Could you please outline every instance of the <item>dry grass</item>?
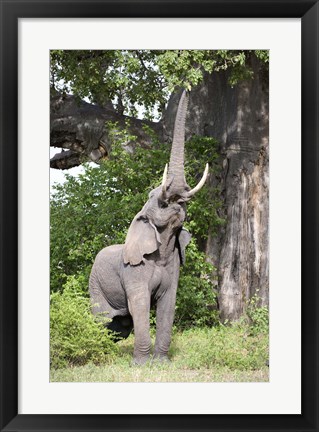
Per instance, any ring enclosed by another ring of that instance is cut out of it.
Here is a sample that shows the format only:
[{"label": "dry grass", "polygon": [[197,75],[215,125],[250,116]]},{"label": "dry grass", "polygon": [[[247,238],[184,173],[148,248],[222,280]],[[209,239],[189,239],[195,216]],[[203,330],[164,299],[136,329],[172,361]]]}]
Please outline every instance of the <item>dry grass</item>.
[{"label": "dry grass", "polygon": [[60,382],[152,382],[150,383],[165,382],[267,382],[269,379],[268,369],[267,367],[254,371],[232,371],[225,368],[213,369],[215,368],[194,370],[186,369],[179,369],[171,365],[166,365],[164,368],[158,365],[154,366],[146,366],[142,367],[114,365],[97,366],[90,364],[82,367],[72,367],[61,370],[56,370],[51,372],[51,381]]},{"label": "dry grass", "polygon": [[134,337],[130,336],[127,340],[120,342],[120,353],[116,360],[110,360],[108,364],[96,365],[91,363],[83,366],[70,366],[63,369],[51,370],[51,382],[184,382],[267,382],[269,378],[269,371],[266,365],[268,357],[268,338],[267,334],[250,335],[245,327],[226,327],[219,329],[206,329],[185,331],[174,335],[170,352],[172,362],[163,364],[151,362],[141,367],[132,365],[132,357],[134,341]]}]

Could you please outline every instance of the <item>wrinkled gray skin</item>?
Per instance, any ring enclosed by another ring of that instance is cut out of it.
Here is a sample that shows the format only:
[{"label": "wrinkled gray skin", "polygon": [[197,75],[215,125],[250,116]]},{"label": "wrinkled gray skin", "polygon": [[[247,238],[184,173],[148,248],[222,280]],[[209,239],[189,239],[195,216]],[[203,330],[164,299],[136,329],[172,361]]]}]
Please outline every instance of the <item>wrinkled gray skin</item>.
[{"label": "wrinkled gray skin", "polygon": [[164,173],[162,185],[150,192],[148,200],[141,211],[137,214],[130,225],[124,245],[115,245],[107,247],[100,251],[96,258],[90,275],[89,288],[93,313],[97,314],[102,313],[113,320],[107,326],[118,334],[119,338],[127,338],[134,326],[135,340],[133,359],[135,364],[143,364],[149,359],[151,347],[149,315],[151,306],[156,305],[156,338],[153,357],[159,360],[168,360],[168,352],[170,344],[180,266],[184,260],[184,253],[191,236],[182,226],[186,216],[186,203],[196,191],[202,187],[206,179],[208,166],[199,185],[191,191],[185,180],[184,173],[184,147],[185,121],[187,106],[187,96],[184,91],[181,97],[176,117],[173,142],[168,172]]}]

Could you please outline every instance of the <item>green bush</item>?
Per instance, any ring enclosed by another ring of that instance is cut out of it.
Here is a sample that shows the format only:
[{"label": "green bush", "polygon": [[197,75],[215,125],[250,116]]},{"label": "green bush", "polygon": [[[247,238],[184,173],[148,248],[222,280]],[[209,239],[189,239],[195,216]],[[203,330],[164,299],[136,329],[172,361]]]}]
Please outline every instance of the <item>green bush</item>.
[{"label": "green bush", "polygon": [[256,293],[246,302],[247,304],[245,312],[246,316],[251,327],[252,332],[256,334],[263,333],[268,333],[269,329],[269,310],[267,306],[260,306],[261,300],[258,294],[259,290],[256,290]]},{"label": "green bush", "polygon": [[213,274],[215,269],[211,264],[206,261],[206,257],[204,253],[199,251],[195,241],[192,239],[186,250],[186,263],[181,269],[176,301],[175,314],[175,318],[174,322],[176,327],[180,329],[192,327],[194,325],[198,327],[216,325],[219,321],[219,316],[216,303],[217,295],[214,289],[214,285]]},{"label": "green bush", "polygon": [[69,277],[67,283],[65,284],[63,292],[55,292],[51,294],[50,301],[50,359],[51,367],[56,368],[60,368],[69,365],[81,365],[91,362],[96,364],[110,362],[118,350],[118,346],[113,342],[112,337],[109,332],[103,325],[103,318],[98,322],[91,313],[89,299],[83,295],[83,280],[78,280],[74,277]]}]

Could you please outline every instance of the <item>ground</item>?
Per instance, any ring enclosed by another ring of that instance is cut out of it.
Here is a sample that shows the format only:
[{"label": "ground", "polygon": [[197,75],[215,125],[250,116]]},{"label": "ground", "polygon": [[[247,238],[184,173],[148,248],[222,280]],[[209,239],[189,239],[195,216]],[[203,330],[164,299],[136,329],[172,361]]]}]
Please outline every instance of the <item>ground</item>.
[{"label": "ground", "polygon": [[171,362],[162,364],[151,362],[141,367],[132,365],[132,357],[134,342],[134,335],[118,344],[118,352],[107,364],[97,365],[90,363],[83,365],[70,365],[62,369],[52,369],[50,378],[51,382],[268,382],[269,378],[268,357],[268,335],[264,333],[258,334],[250,333],[247,327],[237,326],[228,328],[191,330],[174,333],[170,351]]}]

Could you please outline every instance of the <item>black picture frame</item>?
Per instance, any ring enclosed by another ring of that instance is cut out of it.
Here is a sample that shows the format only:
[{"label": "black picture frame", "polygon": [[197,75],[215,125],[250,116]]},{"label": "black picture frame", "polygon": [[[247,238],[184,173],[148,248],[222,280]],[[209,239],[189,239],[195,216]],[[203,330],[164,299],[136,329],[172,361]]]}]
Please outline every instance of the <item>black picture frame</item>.
[{"label": "black picture frame", "polygon": [[[1,178],[1,223],[0,227],[1,249],[0,271],[1,283],[1,378],[0,427],[2,431],[163,431],[315,431],[319,431],[318,410],[319,403],[318,390],[318,246],[318,144],[319,10],[318,1],[310,0],[171,0],[57,1],[1,0],[1,144],[0,148]],[[193,18],[198,17],[231,18],[301,18],[302,28],[302,414],[296,415],[18,415],[18,169],[18,18],[64,18],[124,17],[170,17]]]}]

